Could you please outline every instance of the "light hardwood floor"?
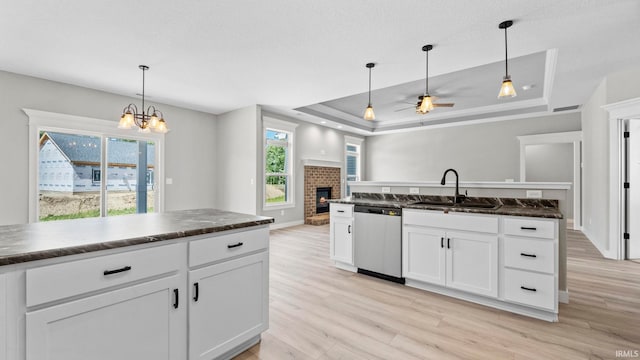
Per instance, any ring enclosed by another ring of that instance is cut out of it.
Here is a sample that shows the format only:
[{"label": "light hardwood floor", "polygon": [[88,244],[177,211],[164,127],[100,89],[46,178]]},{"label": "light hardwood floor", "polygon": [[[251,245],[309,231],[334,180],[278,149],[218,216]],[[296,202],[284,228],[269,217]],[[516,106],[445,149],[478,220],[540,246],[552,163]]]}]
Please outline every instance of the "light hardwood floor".
[{"label": "light hardwood floor", "polygon": [[280,359],[394,359],[616,359],[616,350],[640,351],[640,262],[605,260],[580,232],[568,230],[568,278],[570,304],[560,304],[559,323],[550,323],[403,286],[334,268],[329,258],[329,227],[304,225],[271,232],[270,283],[270,329],[263,334],[261,342],[238,356],[237,360]]}]

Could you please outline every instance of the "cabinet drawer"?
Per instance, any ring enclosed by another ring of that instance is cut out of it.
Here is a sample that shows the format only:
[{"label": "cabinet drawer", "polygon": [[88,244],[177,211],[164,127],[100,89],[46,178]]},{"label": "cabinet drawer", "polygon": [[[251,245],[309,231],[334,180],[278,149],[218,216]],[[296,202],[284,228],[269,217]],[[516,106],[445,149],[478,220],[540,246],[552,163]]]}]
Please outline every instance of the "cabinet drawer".
[{"label": "cabinet drawer", "polygon": [[504,296],[505,300],[555,311],[556,309],[555,279],[554,275],[549,275],[529,272],[520,270],[510,269],[504,269]]},{"label": "cabinet drawer", "polygon": [[475,215],[451,213],[434,212],[415,210],[405,210],[403,213],[403,224],[408,225],[414,225],[459,230],[481,232],[498,234],[498,217],[490,215]]},{"label": "cabinet drawer", "polygon": [[353,207],[355,206],[348,204],[344,204],[330,203],[330,216],[332,217],[336,216],[345,217],[352,217],[353,215]]},{"label": "cabinet drawer", "polygon": [[68,262],[26,270],[26,305],[29,307],[61,299],[107,288],[142,279],[176,271],[179,269],[184,255],[184,244],[172,244],[145,249]]},{"label": "cabinet drawer", "polygon": [[555,270],[554,242],[550,240],[505,237],[504,242],[504,262],[505,266],[526,270],[537,271],[552,274],[554,274]]},{"label": "cabinet drawer", "polygon": [[556,221],[552,220],[545,220],[533,219],[524,217],[520,218],[510,218],[504,217],[504,233],[507,235],[513,235],[531,237],[553,239],[556,237],[555,232],[555,227]]},{"label": "cabinet drawer", "polygon": [[214,236],[199,240],[193,241],[189,244],[189,267],[193,267],[222,260],[244,254],[261,250],[268,248],[269,230],[268,226],[260,229],[240,232],[226,235]]}]

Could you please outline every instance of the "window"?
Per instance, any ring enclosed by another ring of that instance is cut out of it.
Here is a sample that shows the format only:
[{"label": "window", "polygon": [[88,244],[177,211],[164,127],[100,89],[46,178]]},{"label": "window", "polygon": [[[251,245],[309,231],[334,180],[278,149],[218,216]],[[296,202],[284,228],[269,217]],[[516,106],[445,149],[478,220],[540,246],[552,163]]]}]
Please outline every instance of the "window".
[{"label": "window", "polygon": [[361,181],[361,157],[362,139],[346,136],[345,137],[345,150],[346,184],[346,189],[345,193],[347,197],[351,195],[350,187],[348,183],[350,181]]},{"label": "window", "polygon": [[296,124],[290,123],[269,118],[263,118],[264,130],[264,209],[271,209],[294,206],[294,201],[293,197],[294,191],[293,144]]},{"label": "window", "polygon": [[29,116],[30,172],[29,203],[29,222],[118,215],[162,211],[162,193],[154,184],[155,176],[162,176],[161,148],[165,137],[161,134],[140,134],[135,132],[117,129],[115,121],[106,121],[24,109]]}]

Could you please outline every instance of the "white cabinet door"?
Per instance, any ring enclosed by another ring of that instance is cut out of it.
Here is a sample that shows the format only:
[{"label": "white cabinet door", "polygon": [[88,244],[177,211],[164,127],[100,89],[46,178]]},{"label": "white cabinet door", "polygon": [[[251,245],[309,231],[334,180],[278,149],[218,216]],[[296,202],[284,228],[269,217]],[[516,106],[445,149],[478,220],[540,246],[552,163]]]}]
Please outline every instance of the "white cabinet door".
[{"label": "white cabinet door", "polygon": [[186,298],[180,289],[184,288],[182,276],[172,276],[61,304],[26,313],[26,360],[33,360],[172,360],[184,360],[184,345],[179,344],[183,338],[180,334],[185,333],[184,316]]},{"label": "white cabinet door", "polygon": [[354,263],[353,250],[353,219],[345,217],[332,217],[330,225],[330,258],[335,261],[339,261],[346,264],[353,265]]},{"label": "white cabinet door", "polygon": [[6,276],[1,274],[0,275],[0,360],[6,360],[7,356],[6,351],[6,326],[7,322],[6,315]]},{"label": "white cabinet door", "polygon": [[243,257],[195,270],[189,272],[190,293],[189,324],[189,359],[194,360],[214,359],[255,336],[268,329],[268,252],[264,251],[256,254]]},{"label": "white cabinet door", "polygon": [[425,228],[413,227],[405,225],[403,228],[402,247],[402,275],[406,278],[441,285],[445,285],[445,270],[446,272],[444,246],[445,236],[444,232]]},{"label": "white cabinet door", "polygon": [[496,235],[489,235],[470,233],[448,231],[445,238],[447,274],[446,284],[448,287],[487,296],[497,297],[498,263],[498,248],[497,250],[498,239]]}]

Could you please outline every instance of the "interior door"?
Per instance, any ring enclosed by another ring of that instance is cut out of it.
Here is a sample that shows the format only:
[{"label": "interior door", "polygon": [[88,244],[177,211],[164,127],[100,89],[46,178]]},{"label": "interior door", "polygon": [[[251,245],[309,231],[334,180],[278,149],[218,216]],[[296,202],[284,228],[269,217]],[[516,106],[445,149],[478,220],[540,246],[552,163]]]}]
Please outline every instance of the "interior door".
[{"label": "interior door", "polygon": [[[640,221],[637,221],[640,217],[640,119],[631,119],[629,122],[629,129],[630,135],[628,141],[628,154],[627,158],[628,172],[628,180],[630,184],[628,191],[627,218],[627,227],[629,235],[626,246],[627,250],[627,258],[632,259],[640,259]],[[631,220],[636,218],[636,221]]]}]

